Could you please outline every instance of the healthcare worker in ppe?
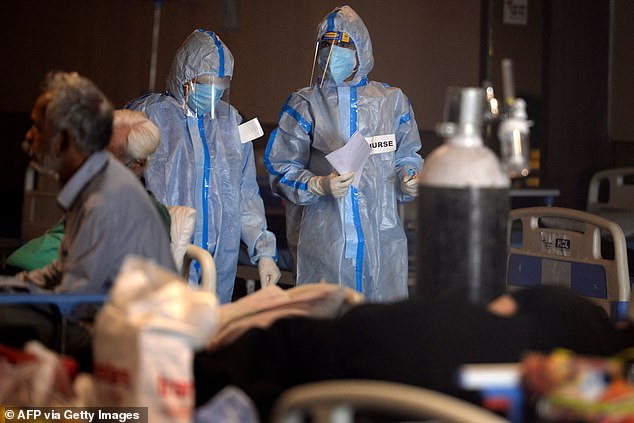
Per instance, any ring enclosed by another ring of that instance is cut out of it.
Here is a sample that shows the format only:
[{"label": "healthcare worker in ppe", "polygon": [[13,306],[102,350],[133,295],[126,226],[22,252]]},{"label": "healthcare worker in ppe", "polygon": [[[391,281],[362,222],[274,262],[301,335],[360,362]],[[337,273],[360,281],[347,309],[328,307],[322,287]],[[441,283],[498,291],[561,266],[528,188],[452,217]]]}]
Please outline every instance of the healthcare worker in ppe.
[{"label": "healthcare worker in ppe", "polygon": [[231,302],[241,240],[245,243],[252,263],[257,265],[262,286],[279,281],[280,272],[275,263],[276,241],[274,234],[267,230],[263,201],[259,194],[252,143],[241,143],[238,127],[242,120],[237,110],[228,103],[229,83],[233,73],[234,58],[226,46],[214,32],[199,29],[192,32],[177,51],[168,76],[166,92],[150,94],[131,102],[127,107],[142,111],[160,127],[161,142],[144,173],[147,186],[161,202],[167,205],[185,205],[195,208],[197,212],[193,243],[209,251],[214,258],[217,274],[217,294],[222,303]]},{"label": "healthcare worker in ppe", "polygon": [[[406,238],[397,211],[397,201],[411,201],[417,194],[416,175],[422,167],[422,159],[418,153],[421,143],[412,108],[408,99],[400,89],[367,80],[374,63],[371,41],[367,29],[359,16],[348,5],[334,9],[318,26],[311,85],[292,94],[283,108],[278,125],[268,142],[265,158],[273,191],[303,210],[294,223],[300,225],[297,252],[297,284],[305,284],[322,280],[347,286],[362,292],[369,301],[389,301],[407,297],[408,255]],[[350,172],[339,175],[324,157],[343,146],[357,130],[370,143],[371,151],[357,185],[352,183],[354,175]]]}]

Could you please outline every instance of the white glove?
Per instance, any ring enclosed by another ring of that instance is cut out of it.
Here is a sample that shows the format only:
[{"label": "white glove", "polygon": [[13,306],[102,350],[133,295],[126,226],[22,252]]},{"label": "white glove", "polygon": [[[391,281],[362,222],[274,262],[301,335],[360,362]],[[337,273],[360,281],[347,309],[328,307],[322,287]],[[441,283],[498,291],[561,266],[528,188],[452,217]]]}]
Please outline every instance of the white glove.
[{"label": "white glove", "polygon": [[308,190],[314,194],[322,196],[330,193],[333,197],[338,198],[345,196],[353,180],[354,174],[353,172],[349,172],[342,175],[335,172],[325,176],[314,176],[308,180]]},{"label": "white glove", "polygon": [[261,256],[258,262],[258,270],[260,279],[261,287],[263,288],[269,285],[277,283],[281,277],[281,273],[275,262],[271,257],[265,256]]},{"label": "white glove", "polygon": [[416,197],[418,193],[418,182],[416,173],[411,174],[411,172],[405,175],[401,183],[401,188],[402,192],[406,194],[411,196]]}]

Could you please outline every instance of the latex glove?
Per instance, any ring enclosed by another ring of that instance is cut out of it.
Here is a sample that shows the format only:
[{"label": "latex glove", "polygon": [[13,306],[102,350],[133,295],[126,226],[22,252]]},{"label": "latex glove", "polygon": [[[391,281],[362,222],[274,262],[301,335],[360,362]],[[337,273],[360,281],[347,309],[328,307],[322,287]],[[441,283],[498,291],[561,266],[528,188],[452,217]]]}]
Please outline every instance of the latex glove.
[{"label": "latex glove", "polygon": [[354,174],[352,171],[341,175],[335,172],[325,176],[315,176],[309,179],[308,184],[308,189],[314,194],[322,196],[328,194],[332,195],[333,197],[338,198],[345,196],[353,180]]},{"label": "latex glove", "polygon": [[411,196],[416,197],[418,193],[418,186],[417,173],[412,169],[410,169],[401,182],[401,188],[402,192],[406,194]]},{"label": "latex glove", "polygon": [[281,277],[281,273],[275,262],[272,257],[265,256],[261,256],[258,262],[258,271],[260,279],[261,287],[263,288],[269,285],[277,283]]}]

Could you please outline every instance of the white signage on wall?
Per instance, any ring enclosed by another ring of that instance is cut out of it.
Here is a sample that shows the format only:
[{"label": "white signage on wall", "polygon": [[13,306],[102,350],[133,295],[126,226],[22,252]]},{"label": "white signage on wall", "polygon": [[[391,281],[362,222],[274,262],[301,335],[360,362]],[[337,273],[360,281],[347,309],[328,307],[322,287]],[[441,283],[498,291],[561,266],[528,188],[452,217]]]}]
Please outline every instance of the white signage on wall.
[{"label": "white signage on wall", "polygon": [[528,0],[503,0],[503,23],[511,25],[527,25],[528,9]]}]

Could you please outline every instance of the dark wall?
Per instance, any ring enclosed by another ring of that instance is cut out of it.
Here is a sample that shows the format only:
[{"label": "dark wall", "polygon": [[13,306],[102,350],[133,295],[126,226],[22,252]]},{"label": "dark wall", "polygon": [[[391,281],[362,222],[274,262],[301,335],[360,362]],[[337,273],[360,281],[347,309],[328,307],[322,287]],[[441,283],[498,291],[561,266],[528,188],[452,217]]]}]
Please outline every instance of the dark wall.
[{"label": "dark wall", "polygon": [[630,0],[612,0],[610,15],[610,62],[609,85],[609,132],[610,138],[616,140],[629,141],[629,145],[634,147],[634,79],[633,75],[634,65],[634,57],[631,53],[634,45],[634,31],[632,27],[634,20],[634,2]]},{"label": "dark wall", "polygon": [[[156,67],[155,90],[162,90],[176,49],[194,28],[206,28],[217,32],[233,53],[236,63],[231,89],[231,101],[247,118],[257,116],[262,124],[274,125],[289,93],[305,85],[310,76],[314,50],[314,31],[319,20],[337,5],[347,3],[359,13],[371,33],[376,65],[369,77],[402,88],[412,102],[420,128],[430,132],[441,118],[445,89],[448,85],[471,86],[478,84],[480,17],[481,0],[397,0],[390,2],[379,0],[266,0],[161,0],[31,0],[27,2],[3,2],[0,11],[0,55],[4,61],[0,71],[0,120],[12,127],[0,134],[0,155],[6,177],[2,183],[3,213],[10,213],[1,221],[0,236],[13,236],[20,224],[19,220],[25,160],[20,154],[19,145],[28,126],[28,119],[15,120],[15,115],[28,116],[43,76],[50,69],[76,70],[92,79],[118,107],[150,88],[149,78],[155,4],[162,3]],[[224,1],[238,6],[238,28],[226,29],[221,5]],[[424,139],[426,149],[436,145]]]},{"label": "dark wall", "polygon": [[28,161],[20,145],[30,124],[30,118],[28,113],[20,112],[6,113],[0,113],[0,157],[0,196],[2,204],[0,208],[0,237],[10,237],[15,238],[19,237],[23,197],[24,175]]},{"label": "dark wall", "polygon": [[615,144],[609,140],[607,130],[609,27],[609,1],[584,0],[575,2],[573,8],[568,1],[546,1],[544,60],[543,120],[545,131],[545,142],[542,150],[543,182],[546,186],[559,188],[562,193],[556,204],[585,210],[588,184],[593,172],[613,166],[615,162]]},{"label": "dark wall", "polygon": [[[528,93],[537,106],[529,107],[529,116],[536,120],[542,156],[541,185],[562,190],[557,205],[584,208],[589,179],[594,171],[618,165],[634,165],[634,144],[610,139],[607,132],[610,35],[610,5],[632,0],[529,0],[528,27],[501,25],[502,0],[396,0],[390,3],[379,0],[350,0],[371,31],[376,58],[373,78],[403,87],[412,102],[423,137],[423,156],[440,142],[433,134],[433,125],[440,120],[445,88],[449,85],[473,86],[480,83],[482,11],[492,1],[497,57],[508,56],[514,58],[518,94]],[[52,67],[76,69],[94,79],[119,107],[147,88],[154,1],[148,0],[35,0],[28,2],[5,2],[0,13],[0,33],[5,41],[0,47],[4,61],[0,71],[0,171],[0,192],[5,206],[0,217],[0,237],[18,233],[25,159],[18,146],[28,126],[28,114],[42,76]],[[248,117],[258,116],[263,124],[273,124],[287,94],[307,82],[312,56],[312,34],[317,21],[339,1],[289,0],[241,1],[238,31],[223,31],[219,0],[163,0],[158,56],[157,89],[162,89],[174,51],[193,27],[215,28],[231,47],[236,58],[236,73],[232,87],[232,100]],[[628,40],[634,30],[631,21],[615,20],[622,38]],[[497,61],[493,77],[499,91]],[[618,67],[621,59],[618,52],[611,62]]]}]

